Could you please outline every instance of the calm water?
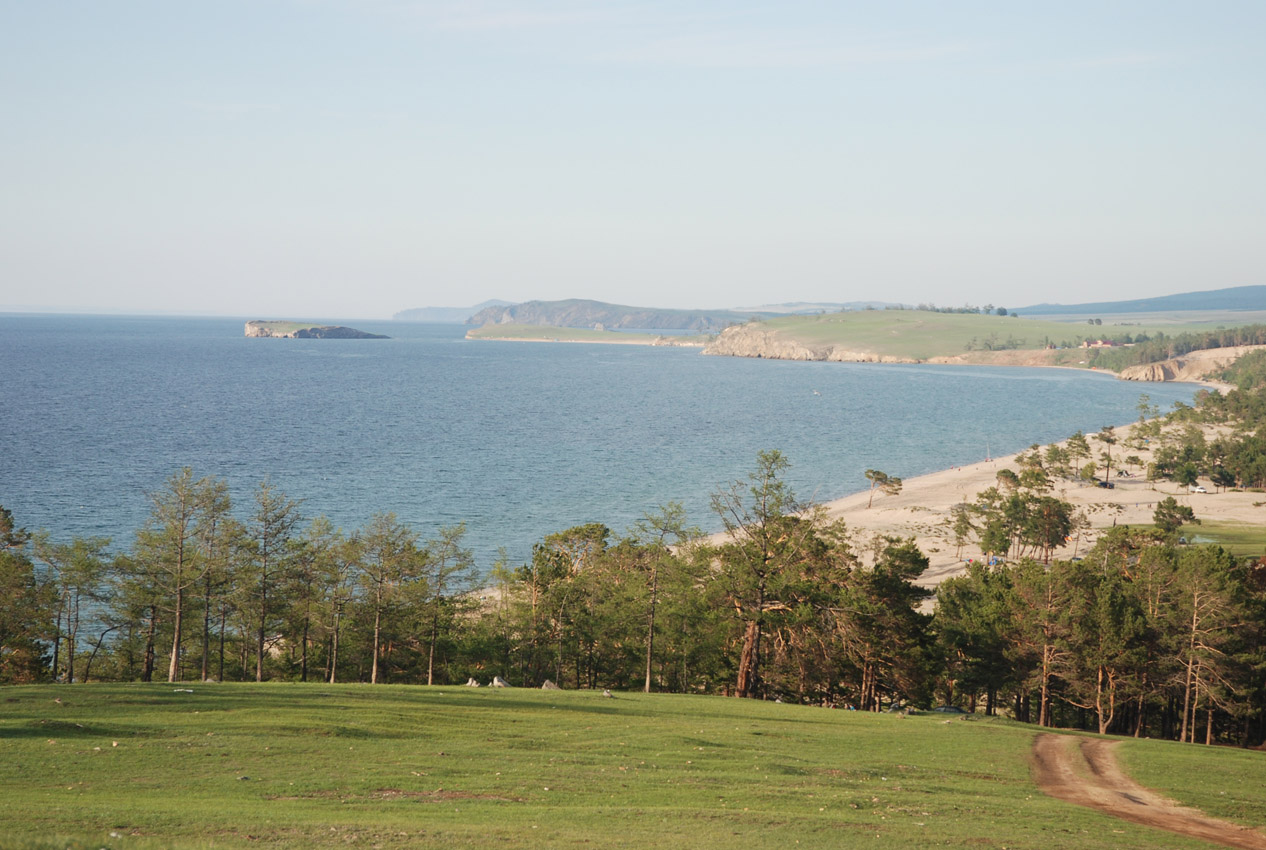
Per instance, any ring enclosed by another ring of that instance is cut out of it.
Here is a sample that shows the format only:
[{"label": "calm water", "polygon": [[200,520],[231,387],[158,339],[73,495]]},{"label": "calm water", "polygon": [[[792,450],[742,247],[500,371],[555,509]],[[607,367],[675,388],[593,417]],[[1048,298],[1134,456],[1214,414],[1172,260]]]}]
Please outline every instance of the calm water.
[{"label": "calm water", "polygon": [[490,565],[500,545],[520,560],[545,533],[596,520],[622,532],[646,510],[673,499],[684,502],[692,522],[712,531],[719,525],[707,509],[710,492],[749,471],[759,449],[780,448],[793,463],[790,478],[800,496],[830,499],[865,488],[867,467],[907,477],[1061,438],[1133,420],[1141,390],[1163,407],[1193,397],[1192,385],[1142,385],[1067,370],[799,363],[700,356],[697,349],[466,341],[463,327],[356,322],[355,327],[393,335],[386,341],[244,339],[241,320],[0,315],[0,502],[27,528],[47,527],[55,536],[108,535],[125,547],[147,514],[147,494],[182,466],[226,478],[243,513],[254,485],[265,477],[303,503],[305,515],[325,514],[350,531],[376,511],[394,511],[426,537],[442,525],[465,521],[481,569]]}]

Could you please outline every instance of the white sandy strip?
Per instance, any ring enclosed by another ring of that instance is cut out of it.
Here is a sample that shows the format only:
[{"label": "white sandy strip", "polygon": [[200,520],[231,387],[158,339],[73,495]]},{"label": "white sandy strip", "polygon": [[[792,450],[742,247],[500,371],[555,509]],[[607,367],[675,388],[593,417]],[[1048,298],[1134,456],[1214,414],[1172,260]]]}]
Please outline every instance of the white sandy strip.
[{"label": "white sandy strip", "polygon": [[[1015,454],[907,479],[900,493],[892,497],[876,491],[872,508],[866,508],[870,495],[867,490],[825,504],[830,517],[843,519],[850,529],[865,536],[877,534],[914,538],[931,563],[919,583],[930,588],[965,571],[965,559],[981,557],[980,549],[972,543],[963,548],[960,560],[950,527],[952,506],[960,502],[973,502],[978,493],[995,484],[997,473],[1003,469],[1017,470]],[[1193,508],[1197,518],[1216,522],[1266,523],[1266,493],[1216,493],[1208,481],[1202,482],[1210,492],[1196,495],[1171,482],[1147,483],[1144,472],[1152,451],[1123,447],[1134,425],[1116,427],[1118,442],[1113,448],[1113,490],[1079,482],[1057,481],[1051,495],[1068,501],[1089,517],[1093,529],[1056,552],[1054,557],[1067,558],[1084,552],[1105,529],[1117,525],[1151,524],[1157,503],[1170,495]],[[1145,465],[1126,467],[1133,477],[1117,478],[1118,459],[1137,454]],[[1096,459],[1104,446],[1091,436],[1087,436]]]}]

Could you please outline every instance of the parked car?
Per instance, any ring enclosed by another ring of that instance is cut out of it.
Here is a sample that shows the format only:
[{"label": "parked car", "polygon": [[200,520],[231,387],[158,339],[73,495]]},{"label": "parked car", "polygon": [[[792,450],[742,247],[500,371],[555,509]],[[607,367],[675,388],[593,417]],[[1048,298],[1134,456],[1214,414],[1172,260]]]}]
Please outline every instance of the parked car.
[{"label": "parked car", "polygon": [[934,712],[950,714],[965,714],[967,713],[964,709],[954,706],[944,705],[933,708]]},{"label": "parked car", "polygon": [[1208,491],[1203,486],[1199,485],[1191,485],[1188,489],[1188,493],[1207,493]]},{"label": "parked car", "polygon": [[1110,481],[1098,481],[1097,484],[1098,487],[1108,489],[1115,489],[1115,483]]}]

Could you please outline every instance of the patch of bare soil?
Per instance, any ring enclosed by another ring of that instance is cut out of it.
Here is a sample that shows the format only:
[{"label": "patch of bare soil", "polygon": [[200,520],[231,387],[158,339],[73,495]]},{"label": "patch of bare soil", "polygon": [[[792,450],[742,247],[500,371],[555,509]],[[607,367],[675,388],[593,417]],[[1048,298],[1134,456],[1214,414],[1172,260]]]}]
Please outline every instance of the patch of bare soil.
[{"label": "patch of bare soil", "polygon": [[1118,742],[1062,735],[1040,734],[1035,737],[1033,753],[1033,774],[1038,785],[1045,793],[1062,800],[1095,809],[1118,818],[1226,846],[1248,850],[1266,850],[1266,835],[1256,830],[1212,818],[1197,810],[1185,807],[1137,784],[1120,769],[1114,754]]}]

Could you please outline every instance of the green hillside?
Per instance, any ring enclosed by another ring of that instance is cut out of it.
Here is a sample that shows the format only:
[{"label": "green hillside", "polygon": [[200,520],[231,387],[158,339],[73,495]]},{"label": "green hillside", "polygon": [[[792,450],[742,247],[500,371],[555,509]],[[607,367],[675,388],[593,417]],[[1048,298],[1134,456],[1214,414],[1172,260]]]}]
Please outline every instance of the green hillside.
[{"label": "green hillside", "polygon": [[[1051,799],[1034,787],[1028,761],[1034,729],[1000,720],[929,713],[907,717],[712,697],[442,687],[272,684],[8,686],[0,703],[0,800],[0,847],[99,848],[303,847],[694,848],[880,847],[1193,848],[1205,845]],[[1217,815],[1257,824],[1265,819],[1266,762],[1259,754],[1131,739],[1124,744],[1129,765],[1158,790],[1204,805]]]},{"label": "green hillside", "polygon": [[823,314],[814,316],[786,316],[753,323],[756,327],[768,329],[787,339],[811,345],[839,345],[851,350],[871,352],[879,355],[921,360],[937,356],[952,356],[972,351],[1017,349],[1028,350],[1041,349],[1049,345],[1077,347],[1083,339],[1111,336],[1165,333],[1170,336],[1187,331],[1210,330],[1209,324],[1194,323],[1184,324],[1163,323],[1118,325],[1106,321],[1101,325],[1006,316],[914,310],[873,310]]}]

